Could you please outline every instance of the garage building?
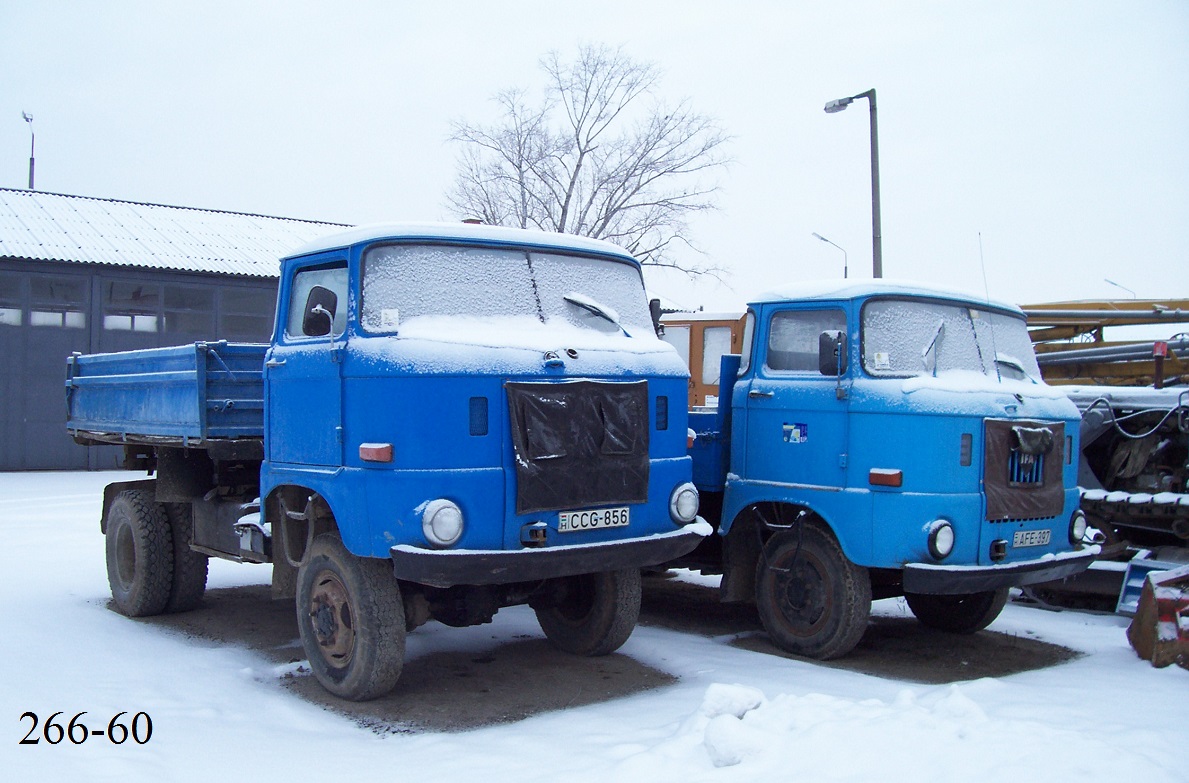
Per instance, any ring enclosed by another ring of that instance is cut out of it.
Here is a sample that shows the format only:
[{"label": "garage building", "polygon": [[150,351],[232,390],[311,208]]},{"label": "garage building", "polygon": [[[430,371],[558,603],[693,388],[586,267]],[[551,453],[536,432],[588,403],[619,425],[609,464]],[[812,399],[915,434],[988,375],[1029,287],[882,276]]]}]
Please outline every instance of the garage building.
[{"label": "garage building", "polygon": [[0,188],[0,470],[101,469],[116,467],[122,451],[115,447],[81,447],[65,434],[65,359],[73,352],[110,352],[214,340],[267,342],[271,334],[280,257],[308,241],[343,228],[339,224]]}]

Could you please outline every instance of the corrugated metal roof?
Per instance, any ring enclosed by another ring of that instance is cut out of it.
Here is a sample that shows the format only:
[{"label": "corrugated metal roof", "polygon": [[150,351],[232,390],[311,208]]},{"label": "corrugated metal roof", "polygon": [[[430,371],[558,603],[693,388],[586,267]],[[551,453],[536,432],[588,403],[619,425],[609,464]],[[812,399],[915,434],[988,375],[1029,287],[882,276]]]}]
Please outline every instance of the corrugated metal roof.
[{"label": "corrugated metal roof", "polygon": [[343,228],[343,224],[289,219],[251,214],[189,208],[0,188],[0,258],[89,263],[270,278],[278,275],[278,259],[296,247]]}]

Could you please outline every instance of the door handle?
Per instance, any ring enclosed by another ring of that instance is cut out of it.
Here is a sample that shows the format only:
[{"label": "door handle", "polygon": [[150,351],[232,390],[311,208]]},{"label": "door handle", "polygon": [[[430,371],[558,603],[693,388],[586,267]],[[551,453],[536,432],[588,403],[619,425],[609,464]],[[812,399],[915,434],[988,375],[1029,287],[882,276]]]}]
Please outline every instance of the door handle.
[{"label": "door handle", "polygon": [[762,398],[770,398],[774,396],[774,392],[766,391],[750,390],[748,393],[748,397],[753,399]]},{"label": "door handle", "polygon": [[286,360],[282,359],[271,359],[265,362],[265,366],[268,368],[276,368],[285,365]]}]

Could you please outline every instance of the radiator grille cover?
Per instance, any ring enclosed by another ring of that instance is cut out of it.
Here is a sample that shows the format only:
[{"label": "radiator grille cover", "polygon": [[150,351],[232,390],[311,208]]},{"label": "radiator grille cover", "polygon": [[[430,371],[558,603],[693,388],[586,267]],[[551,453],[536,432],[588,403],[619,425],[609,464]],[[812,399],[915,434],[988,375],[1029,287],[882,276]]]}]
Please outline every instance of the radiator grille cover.
[{"label": "radiator grille cover", "polygon": [[572,381],[555,383],[510,382],[506,384],[517,478],[516,509],[518,514],[549,510],[565,510],[616,504],[640,504],[648,500],[649,465],[649,403],[647,382]]},{"label": "radiator grille cover", "polygon": [[984,428],[985,443],[983,484],[986,497],[986,519],[992,521],[1042,519],[1056,517],[1062,512],[1064,501],[1062,478],[1065,442],[1063,422],[987,419]]}]

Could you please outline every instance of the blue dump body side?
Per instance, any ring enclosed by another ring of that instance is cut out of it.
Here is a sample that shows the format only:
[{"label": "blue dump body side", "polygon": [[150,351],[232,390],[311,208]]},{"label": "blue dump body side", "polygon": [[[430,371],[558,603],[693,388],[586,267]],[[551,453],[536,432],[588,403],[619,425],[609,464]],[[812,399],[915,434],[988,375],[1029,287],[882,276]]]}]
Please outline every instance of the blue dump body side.
[{"label": "blue dump body side", "polygon": [[264,433],[263,388],[263,364],[267,345],[214,342],[107,354],[77,355],[68,358],[66,387],[68,432],[78,437],[110,442],[176,442],[188,446],[220,439],[261,439]]}]

